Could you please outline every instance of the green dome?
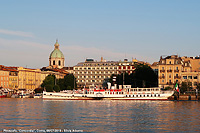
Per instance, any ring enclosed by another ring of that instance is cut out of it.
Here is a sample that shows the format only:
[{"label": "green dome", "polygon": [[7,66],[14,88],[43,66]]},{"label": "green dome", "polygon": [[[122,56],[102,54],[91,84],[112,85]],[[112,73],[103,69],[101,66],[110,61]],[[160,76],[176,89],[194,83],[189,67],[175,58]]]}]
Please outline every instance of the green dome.
[{"label": "green dome", "polygon": [[51,52],[50,57],[51,58],[64,58],[64,56],[62,52],[58,49],[55,49]]},{"label": "green dome", "polygon": [[51,52],[50,57],[51,58],[64,58],[64,57],[63,53],[59,50],[59,44],[57,39],[56,42],[54,46],[55,46],[54,50]]}]

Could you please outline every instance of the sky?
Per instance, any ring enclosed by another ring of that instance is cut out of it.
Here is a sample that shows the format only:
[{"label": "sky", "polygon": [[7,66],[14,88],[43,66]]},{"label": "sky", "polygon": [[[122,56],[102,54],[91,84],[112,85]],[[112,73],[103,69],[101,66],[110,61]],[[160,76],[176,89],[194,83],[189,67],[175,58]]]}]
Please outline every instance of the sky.
[{"label": "sky", "polygon": [[65,66],[73,66],[80,62],[84,62],[87,57],[99,61],[101,57],[109,61],[118,61],[126,58],[130,60],[135,59],[151,63],[159,61],[160,56],[172,55],[187,56],[199,56],[200,46],[200,0],[27,0],[2,0],[0,6],[0,65],[13,66],[19,66],[31,68],[41,68],[49,65],[49,56],[53,49],[57,38],[60,45],[60,49],[63,53],[65,57]]}]

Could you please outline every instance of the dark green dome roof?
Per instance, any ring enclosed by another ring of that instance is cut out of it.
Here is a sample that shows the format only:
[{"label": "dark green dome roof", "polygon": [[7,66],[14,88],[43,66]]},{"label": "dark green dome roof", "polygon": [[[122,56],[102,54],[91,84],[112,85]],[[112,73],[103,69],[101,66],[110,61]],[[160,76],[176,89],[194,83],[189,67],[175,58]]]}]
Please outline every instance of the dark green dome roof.
[{"label": "dark green dome roof", "polygon": [[57,40],[54,46],[55,46],[55,47],[53,51],[51,52],[50,57],[51,58],[64,58],[64,57],[63,53],[59,50],[59,45]]}]

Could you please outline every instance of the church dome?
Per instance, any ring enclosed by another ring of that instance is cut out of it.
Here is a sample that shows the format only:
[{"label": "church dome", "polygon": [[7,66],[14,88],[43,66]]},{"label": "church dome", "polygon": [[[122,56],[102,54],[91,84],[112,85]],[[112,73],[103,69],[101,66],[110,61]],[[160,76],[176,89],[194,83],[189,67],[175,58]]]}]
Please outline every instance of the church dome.
[{"label": "church dome", "polygon": [[59,50],[59,45],[57,40],[54,46],[55,46],[55,47],[53,51],[51,52],[50,57],[51,58],[64,58],[64,57],[63,53]]}]

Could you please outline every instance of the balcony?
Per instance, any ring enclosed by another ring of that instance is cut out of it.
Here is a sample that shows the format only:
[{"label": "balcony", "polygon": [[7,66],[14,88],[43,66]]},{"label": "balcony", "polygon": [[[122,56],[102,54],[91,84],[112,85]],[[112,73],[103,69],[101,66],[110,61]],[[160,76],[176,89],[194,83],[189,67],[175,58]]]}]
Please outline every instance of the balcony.
[{"label": "balcony", "polygon": [[160,79],[165,79],[165,76],[159,76]]},{"label": "balcony", "polygon": [[173,83],[171,82],[167,82],[167,85],[173,85]]},{"label": "balcony", "polygon": [[174,79],[180,79],[182,77],[180,76],[174,76]]},{"label": "balcony", "polygon": [[172,70],[167,70],[167,72],[172,72]]},{"label": "balcony", "polygon": [[165,70],[160,70],[160,72],[165,72]]}]

